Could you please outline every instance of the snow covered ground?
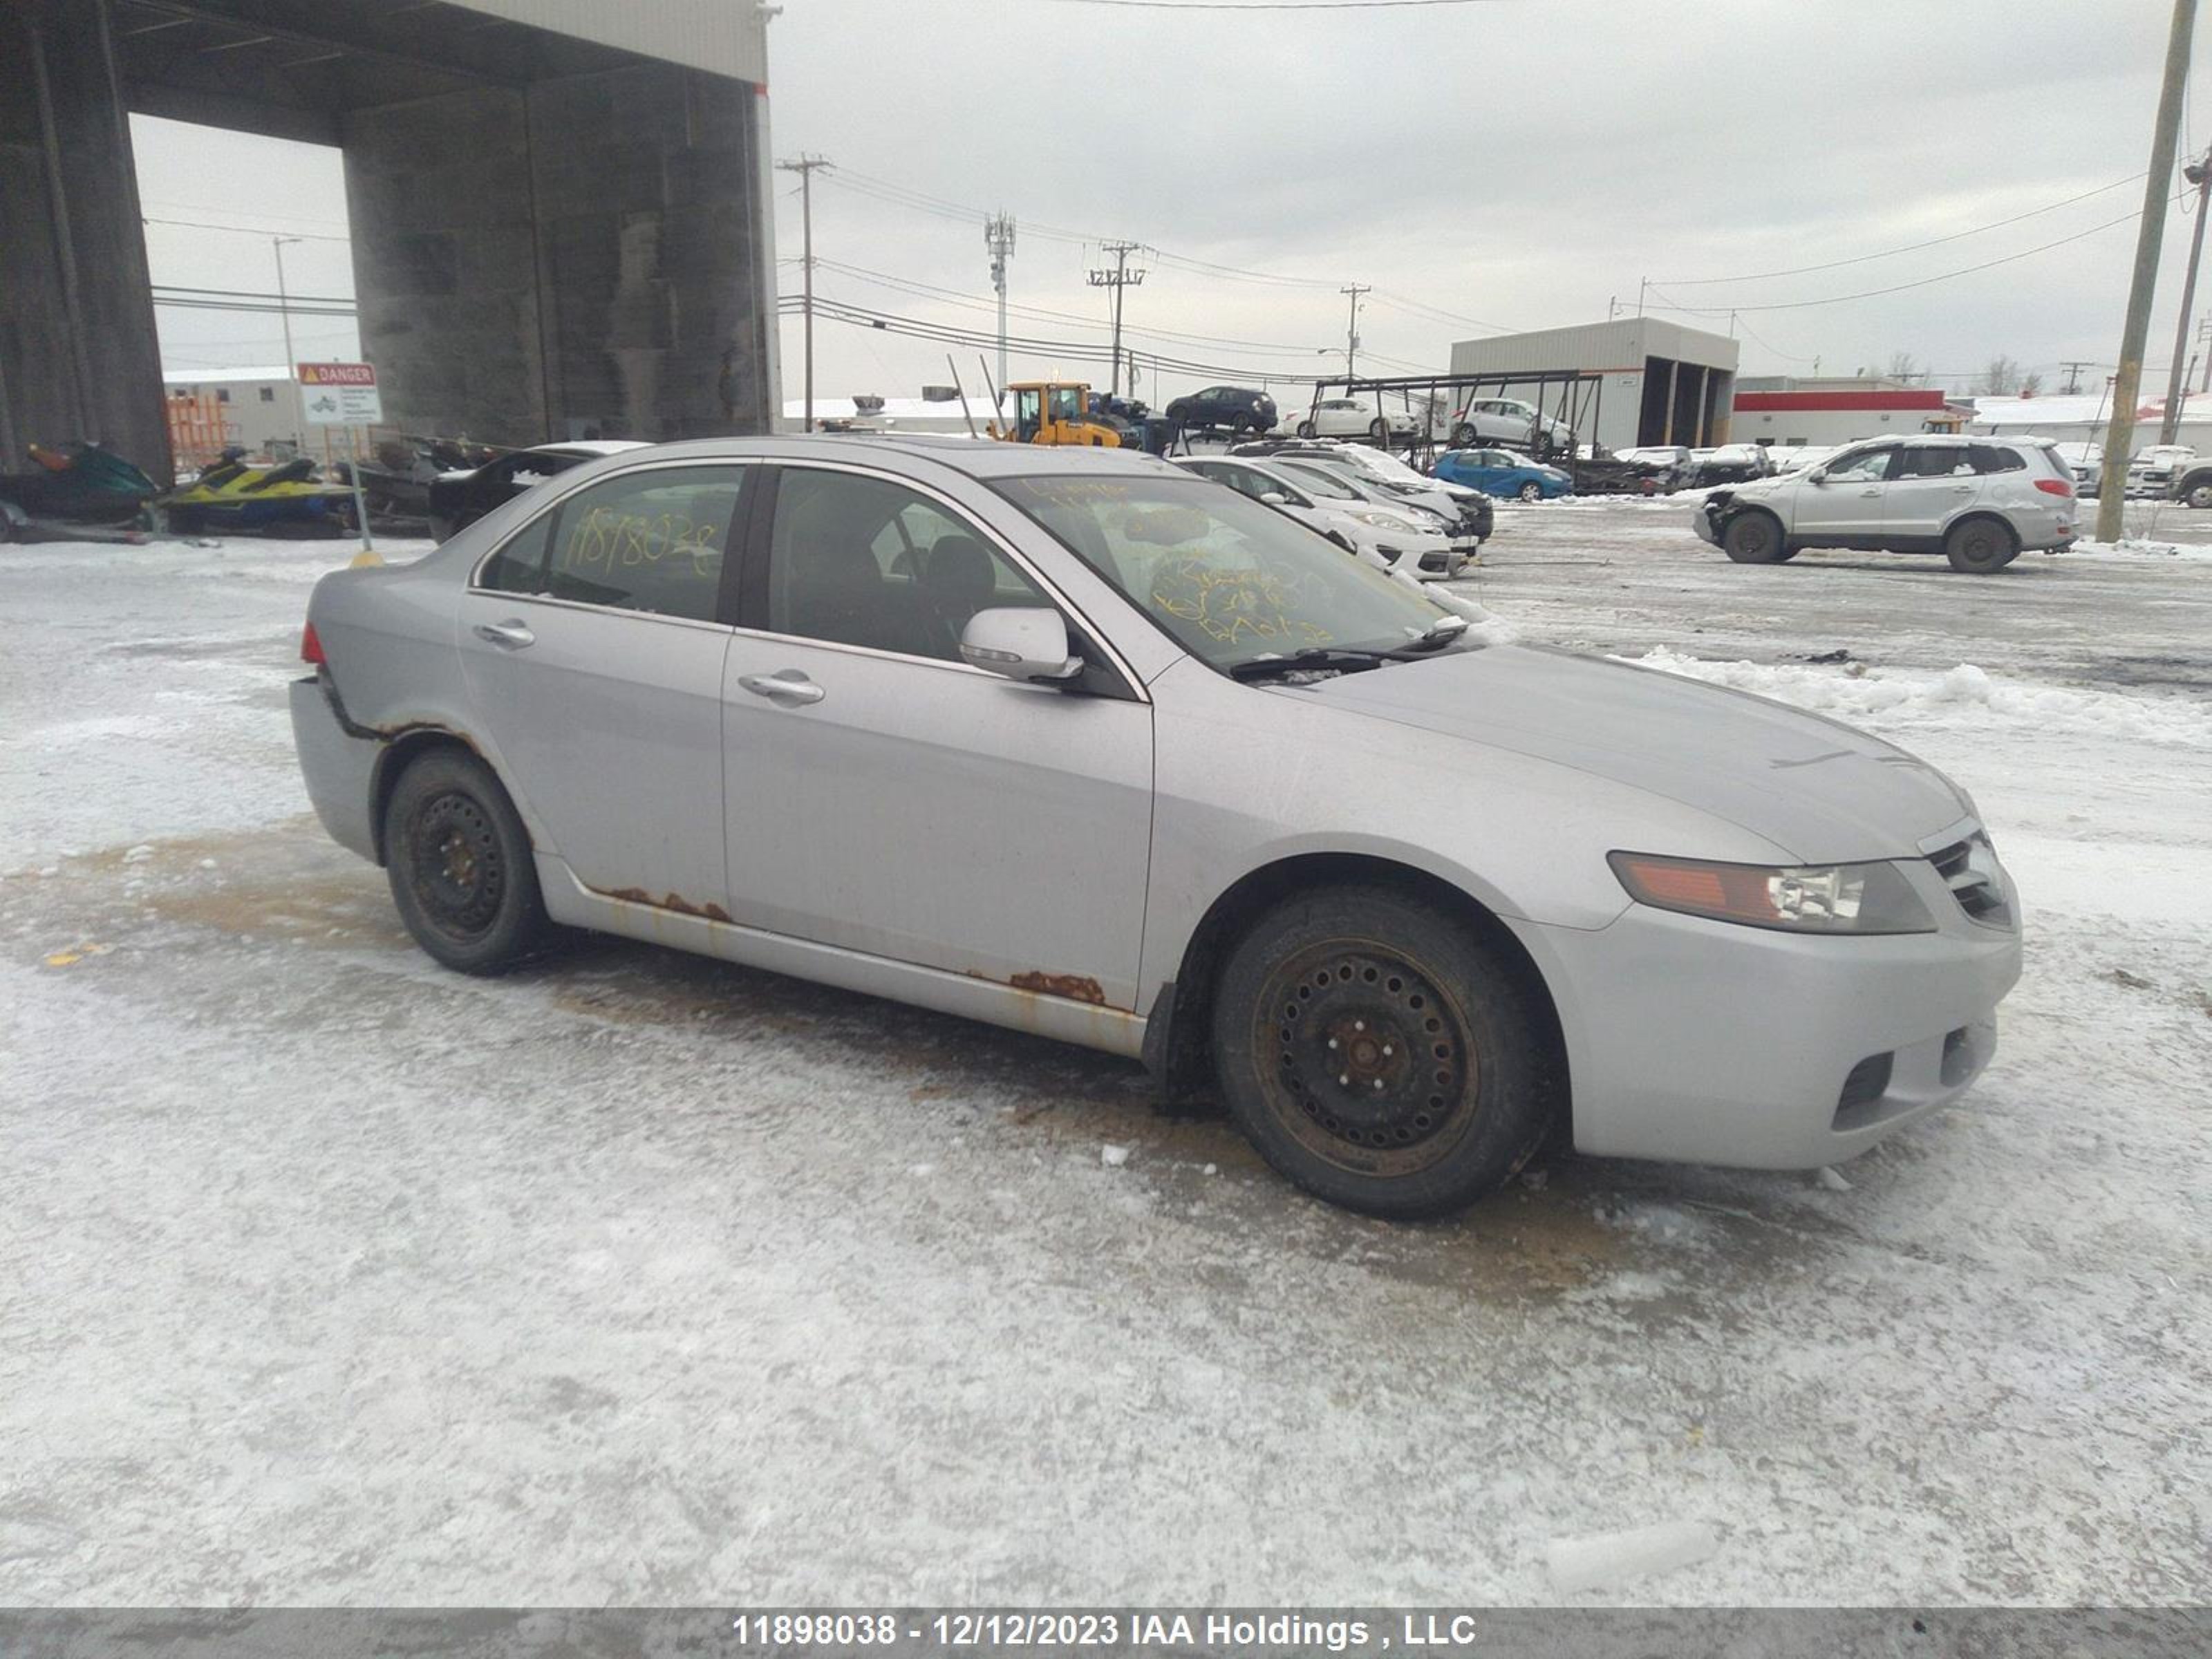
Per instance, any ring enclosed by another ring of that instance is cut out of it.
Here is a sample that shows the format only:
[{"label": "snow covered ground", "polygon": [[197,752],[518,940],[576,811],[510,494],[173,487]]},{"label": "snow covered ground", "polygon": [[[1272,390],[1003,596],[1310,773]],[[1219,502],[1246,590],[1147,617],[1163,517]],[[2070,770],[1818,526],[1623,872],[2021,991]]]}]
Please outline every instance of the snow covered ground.
[{"label": "snow covered ground", "polygon": [[[1986,580],[1887,556],[1821,555],[1738,568],[1689,535],[1680,501],[1508,507],[1474,591],[1524,634],[1744,687],[1893,733],[1972,787],[2026,892],[2031,952],[1993,1069],[1965,1103],[1825,1179],[1564,1159],[1453,1224],[1391,1227],[1325,1210],[1277,1182],[1223,1123],[1156,1117],[1133,1065],[629,944],[599,943],[511,981],[444,975],[407,945],[376,872],[322,838],[293,775],[283,699],[308,585],[349,550],[334,544],[0,548],[0,1601],[99,1603],[1073,1601],[2201,1603],[2211,1595],[2212,845],[2212,575],[2201,552],[2037,555]],[[1586,1541],[1607,1534],[1697,1541],[1623,1581]]]}]

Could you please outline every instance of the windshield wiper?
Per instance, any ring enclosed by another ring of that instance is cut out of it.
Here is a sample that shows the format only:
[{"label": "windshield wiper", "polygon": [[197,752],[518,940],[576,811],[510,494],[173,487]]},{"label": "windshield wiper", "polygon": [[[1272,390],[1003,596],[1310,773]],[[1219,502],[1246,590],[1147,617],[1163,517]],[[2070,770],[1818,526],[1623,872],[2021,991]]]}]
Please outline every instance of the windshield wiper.
[{"label": "windshield wiper", "polygon": [[1395,659],[1411,654],[1422,654],[1439,649],[1462,637],[1470,625],[1468,618],[1460,616],[1448,616],[1439,620],[1399,650],[1386,653]]},{"label": "windshield wiper", "polygon": [[1235,680],[1249,681],[1268,678],[1279,673],[1330,669],[1349,672],[1374,668],[1397,657],[1394,652],[1331,647],[1306,648],[1287,653],[1272,653],[1226,665],[1225,672]]}]

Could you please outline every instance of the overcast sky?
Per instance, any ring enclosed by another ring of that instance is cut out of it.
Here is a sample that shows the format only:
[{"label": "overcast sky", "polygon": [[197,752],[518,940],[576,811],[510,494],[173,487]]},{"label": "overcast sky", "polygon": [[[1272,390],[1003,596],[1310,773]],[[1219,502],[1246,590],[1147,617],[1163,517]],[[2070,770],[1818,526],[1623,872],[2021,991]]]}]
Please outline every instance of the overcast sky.
[{"label": "overcast sky", "polygon": [[[1648,304],[1737,307],[1745,373],[1848,373],[1910,351],[1925,368],[1965,376],[2002,351],[2059,383],[2062,360],[2088,359],[2098,383],[2115,359],[2135,230],[2126,222],[1988,270],[1881,296],[1795,309],[1753,309],[1910,283],[2075,235],[2138,208],[2169,10],[2166,0],[1883,0],[1819,5],[1789,0],[1521,0],[1388,9],[1183,12],[1062,0],[787,0],[769,30],[775,154],[820,153],[836,168],[816,178],[817,256],[967,297],[913,295],[842,270],[818,271],[820,294],[874,309],[991,329],[981,211],[1004,209],[1022,225],[1010,274],[1013,302],[1094,320],[1013,319],[1017,334],[1102,341],[1105,295],[1084,283],[1107,236],[1157,246],[1125,306],[1133,344],[1246,371],[1294,375],[1343,361],[1346,283],[1374,284],[1358,327],[1369,370],[1445,365],[1451,341],[1492,327],[1540,327],[1600,319],[1651,279]],[[343,233],[343,202],[334,155],[138,121],[146,211],[324,234]],[[817,328],[817,390],[905,395],[945,376],[944,347],[824,320]],[[266,238],[155,226],[155,281],[269,289],[275,276]],[[226,313],[163,313],[172,365],[281,358],[272,319]],[[294,291],[350,293],[343,245],[313,241],[285,250]],[[2149,358],[2163,372],[2191,220],[2172,214]],[[1933,248],[1765,281],[1695,282],[1844,261],[2001,220],[2112,185],[2088,198]],[[797,180],[777,174],[781,289],[799,290]],[[342,324],[297,320],[304,355],[351,348]],[[236,212],[240,170],[281,186],[257,193],[279,216]],[[799,326],[784,324],[786,395],[799,395]],[[935,212],[885,199],[885,187],[947,204]],[[1190,260],[1268,274],[1269,282],[1194,270]],[[1016,355],[1016,374],[1053,371],[1048,355]],[[2212,100],[2184,139],[2212,143]],[[1230,376],[1172,375],[1149,396]],[[1154,328],[1261,345],[1159,340]],[[1727,316],[1680,319],[1728,331]]]}]

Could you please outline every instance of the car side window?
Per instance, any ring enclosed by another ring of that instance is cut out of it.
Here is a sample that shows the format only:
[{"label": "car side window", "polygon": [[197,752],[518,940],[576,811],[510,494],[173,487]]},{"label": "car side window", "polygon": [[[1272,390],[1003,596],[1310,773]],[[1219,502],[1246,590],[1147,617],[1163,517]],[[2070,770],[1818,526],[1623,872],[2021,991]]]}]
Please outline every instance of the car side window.
[{"label": "car side window", "polygon": [[1899,463],[1893,476],[1897,478],[1942,477],[1972,472],[1965,446],[1941,445],[1911,445],[1899,451]]},{"label": "car side window", "polygon": [[1977,444],[1970,447],[1968,452],[1973,470],[1978,474],[1991,474],[2025,469],[2026,464],[2017,451],[1996,446]]},{"label": "car side window", "polygon": [[557,599],[708,622],[715,617],[725,556],[748,468],[708,466],[650,469],[603,479],[563,501],[552,516],[544,591]]},{"label": "car side window", "polygon": [[924,495],[891,481],[840,471],[788,467],[781,476],[768,562],[768,629],[777,634],[958,663],[960,635],[976,611],[998,607],[1049,607],[1051,602],[1032,581],[988,544],[969,523]]},{"label": "car side window", "polygon": [[1893,446],[1869,450],[1841,457],[1829,465],[1826,476],[1832,482],[1864,483],[1883,481],[1889,476],[1891,463],[1898,452]]},{"label": "car side window", "polygon": [[555,514],[546,514],[532,521],[495,550],[479,573],[477,586],[487,590],[533,595],[545,592],[545,553]]}]

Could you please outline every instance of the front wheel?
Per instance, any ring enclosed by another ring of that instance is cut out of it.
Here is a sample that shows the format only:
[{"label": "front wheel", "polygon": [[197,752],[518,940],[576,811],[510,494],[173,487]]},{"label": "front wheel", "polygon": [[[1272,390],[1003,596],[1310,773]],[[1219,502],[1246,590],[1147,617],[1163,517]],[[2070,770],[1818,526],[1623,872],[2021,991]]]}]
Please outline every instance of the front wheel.
[{"label": "front wheel", "polygon": [[433,750],[408,764],[387,801],[384,821],[387,875],[396,908],[417,944],[437,962],[459,971],[487,975],[505,972],[539,951],[550,932],[526,830],[503,787],[482,762],[455,749]]},{"label": "front wheel", "polygon": [[1543,1020],[1522,979],[1469,930],[1391,888],[1358,886],[1319,890],[1287,901],[1261,918],[1231,955],[1215,999],[1214,1039],[1220,1082],[1234,1117],[1263,1156],[1287,1179],[1334,1204],[1383,1217],[1412,1218],[1460,1208],[1510,1178],[1540,1147],[1557,1114]]},{"label": "front wheel", "polygon": [[2186,506],[2195,509],[2212,508],[2212,480],[2191,484],[2184,497]]},{"label": "front wheel", "polygon": [[1541,501],[1543,493],[1540,484],[1533,481],[1523,483],[1517,492],[1518,499],[1525,503],[1534,503]]},{"label": "front wheel", "polygon": [[2011,562],[2017,556],[2018,542],[2008,527],[1993,520],[1972,520],[1954,527],[1945,538],[1944,551],[1954,569],[1967,574],[1991,574]]},{"label": "front wheel", "polygon": [[1388,446],[1390,434],[1390,428],[1386,419],[1380,417],[1370,423],[1369,434],[1377,446]]},{"label": "front wheel", "polygon": [[1779,562],[1790,556],[1779,522],[1764,512],[1747,512],[1730,520],[1723,534],[1722,545],[1729,558],[1735,562],[1756,564]]},{"label": "front wheel", "polygon": [[1449,434],[1449,442],[1454,448],[1466,448],[1473,446],[1476,439],[1475,430],[1470,423],[1462,422],[1452,427]]}]

